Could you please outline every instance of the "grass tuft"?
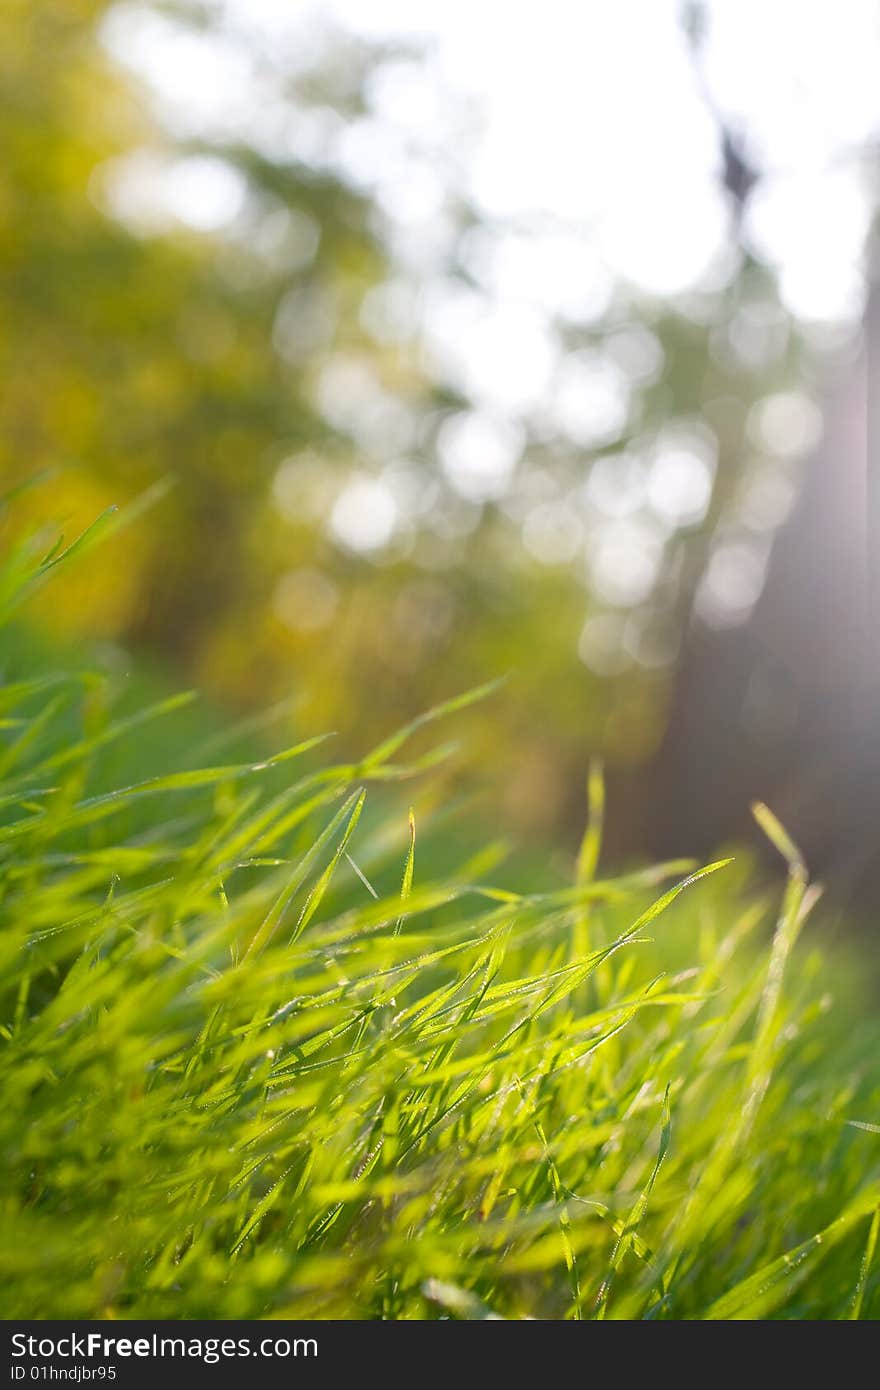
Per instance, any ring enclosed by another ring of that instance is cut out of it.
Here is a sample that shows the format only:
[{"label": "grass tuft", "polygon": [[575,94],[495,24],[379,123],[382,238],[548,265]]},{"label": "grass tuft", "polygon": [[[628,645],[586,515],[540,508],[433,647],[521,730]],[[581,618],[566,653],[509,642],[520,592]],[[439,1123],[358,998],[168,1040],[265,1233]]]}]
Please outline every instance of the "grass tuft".
[{"label": "grass tuft", "polygon": [[[780,910],[731,862],[656,867],[609,878],[599,871],[603,794],[598,768],[590,772],[588,829],[569,885],[531,895],[483,881],[495,849],[454,871],[435,871],[431,835],[401,813],[394,785],[432,766],[432,754],[407,754],[410,737],[489,692],[486,688],[440,706],[353,764],[333,763],[314,739],[264,759],[191,768],[174,757],[117,786],[107,771],[121,746],[135,765],[144,720],[180,718],[175,700],[116,717],[110,699],[94,701],[98,678],[41,670],[0,686],[0,1087],[1,1314],[5,1317],[651,1318],[870,1317],[880,1313],[877,1028],[845,951],[824,957],[798,940],[815,896],[796,847],[766,807],[755,814],[790,868]],[[24,563],[17,552],[0,578],[7,605],[55,560]]]}]

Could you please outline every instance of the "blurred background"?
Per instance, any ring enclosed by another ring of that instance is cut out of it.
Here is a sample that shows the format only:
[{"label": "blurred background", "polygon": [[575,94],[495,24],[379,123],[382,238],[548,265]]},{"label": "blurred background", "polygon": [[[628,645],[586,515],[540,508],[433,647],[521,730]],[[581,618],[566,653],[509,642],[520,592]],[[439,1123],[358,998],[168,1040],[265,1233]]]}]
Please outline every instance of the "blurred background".
[{"label": "blurred background", "polygon": [[218,708],[237,713],[289,700],[288,723],[306,733],[333,728],[356,750],[437,699],[506,672],[506,687],[474,715],[466,777],[483,787],[480,815],[536,846],[578,840],[589,757],[600,754],[608,768],[612,856],[703,852],[747,832],[749,799],[764,797],[804,844],[812,866],[864,906],[880,893],[874,855],[880,781],[877,644],[870,597],[869,385],[880,351],[880,310],[871,243],[880,189],[880,2],[722,0],[447,4],[437,0],[201,0],[201,4],[7,0],[0,11],[0,262],[0,474],[4,488],[45,473],[3,516],[4,543],[37,521],[57,520],[68,533],[169,479],[153,506],[30,609],[46,640],[98,651],[123,670],[131,660],[205,690]]}]

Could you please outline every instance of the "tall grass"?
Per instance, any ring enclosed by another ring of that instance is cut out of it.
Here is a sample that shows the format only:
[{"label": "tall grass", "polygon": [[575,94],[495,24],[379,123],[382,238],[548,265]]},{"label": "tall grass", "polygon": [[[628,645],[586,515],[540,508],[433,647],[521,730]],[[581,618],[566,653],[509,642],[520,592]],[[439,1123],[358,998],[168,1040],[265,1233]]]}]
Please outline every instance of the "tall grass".
[{"label": "tall grass", "polygon": [[[409,748],[481,691],[435,710],[355,763],[334,764],[313,740],[263,761],[144,769],[126,786],[107,785],[114,748],[136,765],[139,740],[151,721],[175,720],[175,700],[117,718],[94,677],[47,670],[11,677],[0,689],[0,897],[2,972],[0,1091],[1,1313],[7,1317],[762,1318],[867,1317],[880,1311],[875,1253],[880,1197],[878,1034],[856,970],[839,951],[829,961],[797,940],[815,898],[798,852],[766,809],[758,815],[789,866],[776,918],[734,865],[667,865],[612,879],[600,877],[601,779],[592,772],[588,830],[568,887],[527,895],[487,883],[489,856],[432,877],[431,828],[414,822],[398,782],[429,770],[436,754]],[[8,611],[56,565],[25,544],[0,572],[0,597]],[[369,805],[383,785],[382,813],[369,818]]]}]

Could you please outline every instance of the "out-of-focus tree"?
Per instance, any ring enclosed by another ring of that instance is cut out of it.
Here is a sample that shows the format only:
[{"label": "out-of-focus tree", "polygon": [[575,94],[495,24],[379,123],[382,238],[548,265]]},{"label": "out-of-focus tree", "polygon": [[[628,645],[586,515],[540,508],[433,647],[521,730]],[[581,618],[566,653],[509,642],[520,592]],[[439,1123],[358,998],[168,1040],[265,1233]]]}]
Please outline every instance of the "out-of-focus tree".
[{"label": "out-of-focus tree", "polygon": [[[262,703],[297,690],[302,724],[347,729],[359,744],[440,696],[506,669],[515,675],[490,727],[508,769],[497,803],[517,820],[543,827],[580,818],[581,768],[596,750],[635,779],[662,744],[682,641],[695,627],[730,633],[748,618],[761,592],[776,533],[789,515],[820,428],[821,379],[847,334],[801,327],[744,225],[767,171],[761,154],[701,81],[699,10],[689,16],[695,89],[713,158],[718,250],[699,272],[652,293],[606,262],[588,230],[547,215],[503,221],[474,199],[462,163],[478,114],[438,89],[422,52],[378,47],[318,24],[285,42],[259,27],[242,4],[11,0],[0,16],[0,73],[6,142],[0,187],[4,328],[0,465],[6,478],[54,468],[52,504],[35,492],[16,514],[62,513],[72,526],[170,476],[174,489],[40,616],[65,631],[109,636],[167,659],[235,705]],[[651,196],[687,228],[674,147],[653,172]],[[620,798],[627,822],[638,799]]]},{"label": "out-of-focus tree", "polygon": [[[260,543],[255,536],[279,452],[330,438],[310,389],[308,348],[332,331],[338,342],[357,341],[359,301],[382,272],[383,253],[367,224],[367,206],[354,190],[296,164],[269,163],[245,145],[208,155],[187,142],[174,147],[155,126],[140,94],[114,65],[98,38],[107,5],[96,0],[42,4],[10,3],[0,17],[0,69],[6,152],[2,170],[3,342],[2,472],[10,480],[50,468],[53,496],[34,495],[32,508],[80,524],[105,501],[124,502],[166,476],[176,487],[151,524],[113,547],[61,610],[48,609],[65,628],[131,636],[182,663],[198,667],[204,643],[221,620],[245,621],[265,598],[268,573],[254,559]],[[336,111],[357,103],[361,55],[351,53],[332,94]],[[191,225],[173,219],[155,194],[173,184],[190,200]],[[233,230],[223,240],[210,235],[218,204],[242,208]]]},{"label": "out-of-focus tree", "polygon": [[[746,419],[776,439],[776,452],[802,456],[781,522],[764,554],[755,591],[740,612],[721,613],[722,622],[700,621],[700,585],[691,593],[662,748],[638,791],[643,829],[635,835],[659,853],[677,853],[685,844],[699,851],[746,832],[748,804],[756,798],[770,800],[817,870],[851,910],[875,909],[880,888],[880,861],[872,828],[880,802],[880,734],[875,619],[877,597],[873,556],[876,503],[873,415],[880,333],[874,237],[868,234],[856,265],[865,304],[860,329],[819,373],[820,354],[803,352],[797,366],[802,395],[783,394],[764,400]],[[878,146],[875,138],[839,145],[834,158],[852,186],[864,190],[866,208],[877,195]],[[744,210],[757,179],[716,111],[726,157],[727,187]],[[722,565],[726,544],[723,507],[715,536],[707,533],[705,578]],[[734,508],[742,493],[736,467],[728,468]],[[772,491],[773,474],[764,467],[755,477],[758,488]],[[700,60],[700,9],[694,9],[692,37]],[[832,264],[832,275],[847,271]]]}]

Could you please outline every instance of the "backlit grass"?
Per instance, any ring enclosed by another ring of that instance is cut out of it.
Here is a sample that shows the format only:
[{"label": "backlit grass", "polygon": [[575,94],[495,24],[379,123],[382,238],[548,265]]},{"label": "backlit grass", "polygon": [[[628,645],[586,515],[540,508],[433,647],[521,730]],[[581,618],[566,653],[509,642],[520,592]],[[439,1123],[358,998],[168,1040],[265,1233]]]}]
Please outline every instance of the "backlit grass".
[{"label": "backlit grass", "polygon": [[[175,718],[175,700],[118,719],[96,676],[47,670],[11,674],[0,690],[0,901],[2,956],[0,1313],[6,1317],[238,1317],[847,1318],[880,1312],[874,1256],[880,1184],[878,1034],[858,971],[839,949],[826,959],[816,949],[822,926],[802,927],[815,898],[796,849],[766,810],[759,819],[789,867],[779,903],[749,888],[738,865],[666,865],[610,880],[600,874],[601,780],[592,774],[588,830],[569,884],[549,893],[513,894],[488,853],[434,877],[431,826],[409,820],[410,777],[429,774],[435,756],[424,729],[455,721],[455,701],[352,764],[334,765],[328,744],[303,743],[267,760],[191,768],[175,753],[122,786],[107,784],[115,749],[136,766],[143,731]],[[56,564],[23,546],[0,575],[0,599],[7,611]]]}]

